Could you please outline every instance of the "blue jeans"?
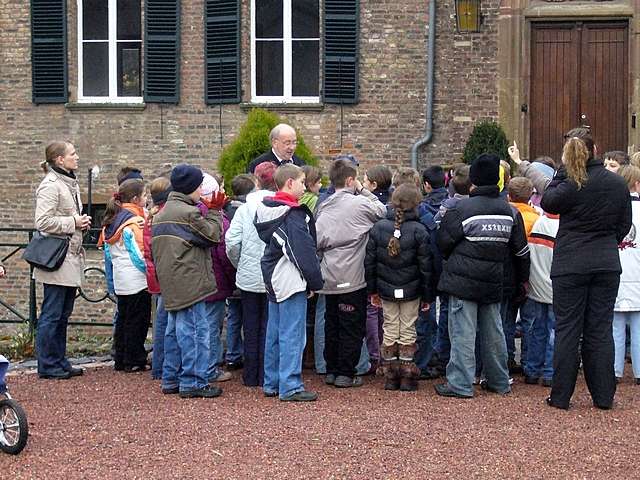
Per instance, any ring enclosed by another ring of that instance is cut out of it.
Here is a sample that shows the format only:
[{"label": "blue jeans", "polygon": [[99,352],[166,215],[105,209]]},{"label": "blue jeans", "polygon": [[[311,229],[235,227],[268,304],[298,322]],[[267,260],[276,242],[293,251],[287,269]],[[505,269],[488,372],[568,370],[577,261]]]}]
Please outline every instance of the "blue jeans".
[{"label": "blue jeans", "polygon": [[241,330],[242,326],[242,316],[241,303],[239,299],[228,299],[227,318],[227,334],[226,338],[227,346],[225,361],[232,363],[237,363],[242,361],[243,357],[243,342]]},{"label": "blue jeans", "polygon": [[226,305],[224,300],[212,302],[205,302],[207,319],[209,323],[209,365],[207,371],[207,379],[214,382],[222,372],[219,366],[221,359],[223,348],[221,337],[221,326],[224,318]]},{"label": "blue jeans", "polygon": [[418,347],[414,359],[416,365],[421,371],[425,371],[429,363],[434,352],[434,344],[436,339],[436,335],[438,327],[436,319],[436,302],[430,303],[430,309],[426,312],[420,310],[416,324],[416,330],[417,338],[416,342]]},{"label": "blue jeans", "polygon": [[482,304],[458,298],[452,295],[449,299],[449,335],[451,342],[451,357],[446,369],[447,379],[451,389],[458,394],[469,396],[473,395],[473,385],[476,368],[475,347],[477,333],[480,340],[483,369],[489,387],[499,393],[506,393],[510,391],[507,363],[507,355],[500,313],[500,303]]},{"label": "blue jeans", "polygon": [[77,288],[44,283],[44,296],[40,316],[38,320],[36,335],[36,349],[38,374],[60,374],[71,369],[71,366],[66,358],[66,340],[68,320],[73,310]]},{"label": "blue jeans", "polygon": [[555,320],[552,305],[538,302],[528,298],[520,309],[521,323],[523,328],[524,338],[527,346],[527,350],[523,357],[523,368],[525,376],[536,378],[541,377],[546,380],[551,380],[553,376],[553,356],[554,342]]},{"label": "blue jeans", "polygon": [[266,334],[264,364],[264,380],[263,389],[265,393],[273,393],[278,392],[282,400],[296,393],[304,390],[304,385],[302,379],[302,365],[303,353],[306,342],[306,317],[307,301],[306,292],[300,292],[279,303],[269,301],[269,317]]},{"label": "blue jeans", "polygon": [[314,360],[316,373],[321,374],[326,374],[326,362],[324,358],[325,334],[324,323],[325,325],[326,297],[322,294],[318,294],[318,300],[316,306],[316,311],[314,331]]},{"label": "blue jeans", "polygon": [[151,374],[153,379],[161,379],[164,360],[164,349],[165,333],[167,328],[168,314],[164,307],[164,301],[161,294],[154,294],[156,302],[156,316],[153,325],[153,343],[152,366]]},{"label": "blue jeans", "polygon": [[209,366],[210,353],[209,348],[209,324],[207,316],[206,302],[201,301],[189,307],[178,311],[169,312],[167,328],[165,335],[165,358],[163,369],[162,387],[168,388],[179,386],[180,391],[204,388],[208,383],[207,371]]},{"label": "blue jeans", "polygon": [[640,378],[640,311],[626,312],[620,312],[614,311],[613,326],[613,334],[615,349],[614,366],[616,377],[622,377],[624,371],[626,336],[626,324],[628,323],[630,327],[631,344],[630,348],[631,354],[633,374],[636,379]]}]

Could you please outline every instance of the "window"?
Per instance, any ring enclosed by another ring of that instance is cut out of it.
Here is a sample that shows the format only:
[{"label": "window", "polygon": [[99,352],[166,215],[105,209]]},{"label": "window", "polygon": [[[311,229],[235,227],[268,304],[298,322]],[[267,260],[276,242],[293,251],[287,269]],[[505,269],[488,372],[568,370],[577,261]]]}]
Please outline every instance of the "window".
[{"label": "window", "polygon": [[128,103],[142,102],[141,75],[141,0],[78,0],[78,102]]},{"label": "window", "polygon": [[252,100],[256,102],[286,102],[319,103],[319,0],[252,0],[252,37],[251,50],[252,72]]}]

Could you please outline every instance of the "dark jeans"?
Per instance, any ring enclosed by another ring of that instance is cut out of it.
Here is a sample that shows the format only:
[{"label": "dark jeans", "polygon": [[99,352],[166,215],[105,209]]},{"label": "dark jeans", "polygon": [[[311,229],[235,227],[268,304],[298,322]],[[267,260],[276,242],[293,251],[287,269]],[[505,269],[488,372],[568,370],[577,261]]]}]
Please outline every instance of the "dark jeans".
[{"label": "dark jeans", "polygon": [[371,363],[376,365],[380,359],[380,346],[382,342],[382,335],[383,331],[382,328],[383,320],[382,309],[373,305],[368,300],[367,305],[366,336],[367,347]]},{"label": "dark jeans", "polygon": [[500,311],[508,356],[509,361],[515,361],[515,344],[516,322],[517,314],[521,303],[515,301],[513,297],[510,295],[506,297],[503,297],[500,308]]},{"label": "dark jeans", "polygon": [[115,328],[114,343],[115,354],[114,359],[114,365],[115,369],[146,366],[147,356],[144,345],[150,324],[151,308],[151,296],[146,289],[133,295],[117,295],[119,318]]},{"label": "dark jeans", "polygon": [[618,273],[605,272],[585,275],[565,275],[552,278],[553,292],[553,308],[556,318],[556,325],[553,366],[554,370],[551,400],[555,406],[567,408],[574,390],[580,361],[579,348],[581,336],[582,340],[581,352],[585,379],[595,406],[611,407],[616,389],[614,369],[614,346],[612,330],[613,310],[618,289],[620,277]]},{"label": "dark jeans", "polygon": [[356,366],[359,360],[365,334],[367,301],[367,292],[365,288],[353,292],[341,294],[326,294],[325,331],[325,343],[324,356],[327,363],[326,373],[353,377],[356,372]]},{"label": "dark jeans", "polygon": [[438,324],[436,337],[434,345],[434,350],[438,357],[440,364],[446,367],[450,358],[451,345],[448,330],[448,308],[449,298],[448,294],[439,294],[440,302],[440,308]]},{"label": "dark jeans", "polygon": [[36,352],[38,363],[38,374],[58,374],[70,370],[71,366],[66,358],[66,337],[68,320],[73,310],[77,288],[44,283],[44,296],[40,315],[37,326],[36,339]]},{"label": "dark jeans", "polygon": [[438,327],[436,319],[436,302],[432,302],[427,312],[420,310],[416,324],[417,344],[418,348],[414,357],[415,364],[421,371],[425,371],[434,353],[434,345],[436,338]]},{"label": "dark jeans", "polygon": [[266,293],[258,293],[245,291],[241,290],[242,314],[242,326],[244,337],[244,358],[243,381],[244,385],[249,386],[262,386],[264,382],[264,354],[268,315],[268,301]]}]

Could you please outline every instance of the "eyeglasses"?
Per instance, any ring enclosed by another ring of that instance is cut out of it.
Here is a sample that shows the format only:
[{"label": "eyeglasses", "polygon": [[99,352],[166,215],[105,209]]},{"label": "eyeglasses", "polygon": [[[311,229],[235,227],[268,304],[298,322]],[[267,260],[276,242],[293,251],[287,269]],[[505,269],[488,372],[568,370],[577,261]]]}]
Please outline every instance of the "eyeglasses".
[{"label": "eyeglasses", "polygon": [[283,144],[286,147],[297,146],[298,144],[297,140],[292,141],[286,140],[288,141],[284,141],[277,139],[279,143]]}]

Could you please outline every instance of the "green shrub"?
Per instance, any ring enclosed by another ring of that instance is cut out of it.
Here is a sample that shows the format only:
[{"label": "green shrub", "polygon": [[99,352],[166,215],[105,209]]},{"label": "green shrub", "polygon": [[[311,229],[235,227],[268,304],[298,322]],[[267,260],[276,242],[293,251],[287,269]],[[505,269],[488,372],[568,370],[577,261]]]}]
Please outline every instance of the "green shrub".
[{"label": "green shrub", "polygon": [[462,159],[466,164],[471,164],[476,157],[483,153],[492,153],[497,155],[502,159],[509,159],[507,148],[508,148],[508,142],[505,134],[502,128],[498,123],[489,121],[484,121],[477,124],[474,128],[468,140],[464,150]]},{"label": "green shrub", "polygon": [[[254,108],[249,113],[246,121],[242,126],[236,139],[223,150],[218,163],[218,171],[224,176],[226,192],[231,195],[231,180],[238,174],[245,173],[251,161],[271,148],[269,134],[273,127],[282,122],[279,116],[265,109]],[[298,143],[295,154],[299,157],[308,165],[317,165],[317,160],[306,145],[303,138],[298,131],[297,136]]]}]

